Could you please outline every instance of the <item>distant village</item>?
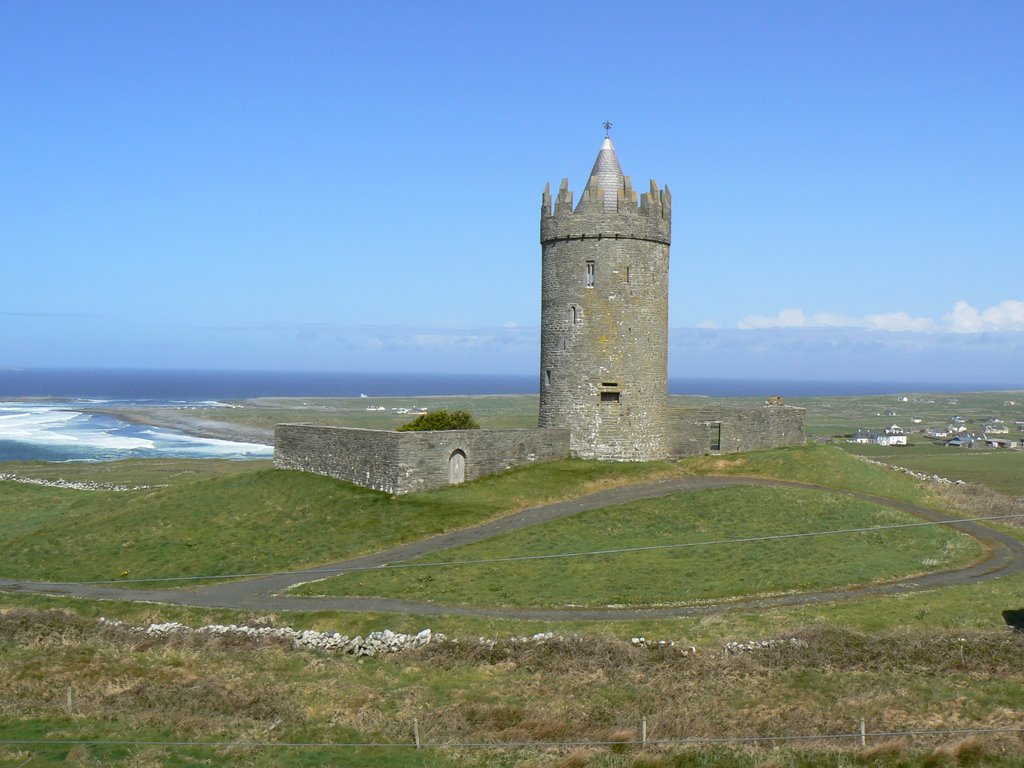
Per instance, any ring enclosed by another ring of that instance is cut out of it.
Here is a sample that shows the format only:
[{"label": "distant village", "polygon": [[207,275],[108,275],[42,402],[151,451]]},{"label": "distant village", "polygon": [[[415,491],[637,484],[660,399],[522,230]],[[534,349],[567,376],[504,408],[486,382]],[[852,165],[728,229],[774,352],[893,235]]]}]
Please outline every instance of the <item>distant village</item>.
[{"label": "distant village", "polygon": [[[997,416],[980,419],[968,419],[953,412],[946,423],[925,425],[922,417],[913,416],[908,420],[912,426],[905,428],[896,422],[879,431],[861,430],[847,438],[847,442],[859,444],[875,444],[883,446],[906,446],[910,434],[918,434],[933,444],[941,444],[951,448],[982,449],[1024,449],[1024,418],[1013,421],[1012,426]],[[925,404],[935,404],[934,400],[912,400],[906,395],[897,397],[897,403],[919,402]],[[888,417],[898,417],[898,407],[876,415]],[[1004,407],[1017,407],[1017,400],[1007,400],[1002,403]],[[959,403],[955,397],[946,401],[949,406],[955,406]],[[1017,437],[1010,437],[1011,432],[1019,433]]]}]

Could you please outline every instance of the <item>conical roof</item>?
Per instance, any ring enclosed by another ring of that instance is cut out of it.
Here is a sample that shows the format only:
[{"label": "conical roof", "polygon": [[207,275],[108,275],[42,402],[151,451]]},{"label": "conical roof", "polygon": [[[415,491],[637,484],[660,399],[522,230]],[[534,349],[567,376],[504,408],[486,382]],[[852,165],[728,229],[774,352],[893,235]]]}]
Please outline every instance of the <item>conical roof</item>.
[{"label": "conical roof", "polygon": [[617,211],[617,201],[618,191],[624,189],[624,177],[613,145],[610,137],[606,136],[596,159],[586,187],[592,194],[596,194],[596,189],[602,189],[604,194],[603,200],[605,211]]}]

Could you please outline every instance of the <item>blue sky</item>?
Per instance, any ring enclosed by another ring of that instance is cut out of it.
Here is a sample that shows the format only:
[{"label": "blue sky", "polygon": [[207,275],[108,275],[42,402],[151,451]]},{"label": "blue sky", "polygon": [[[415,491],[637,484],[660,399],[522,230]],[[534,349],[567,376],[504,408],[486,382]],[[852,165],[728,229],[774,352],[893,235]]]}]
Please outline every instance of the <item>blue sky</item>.
[{"label": "blue sky", "polygon": [[1024,47],[1024,3],[753,2],[369,3],[41,2],[0,4],[0,95],[4,107],[0,130],[0,367],[84,366],[382,371],[533,372],[538,358],[540,195],[565,176],[579,196],[609,120],[623,170],[642,188],[651,177],[673,190],[670,374],[677,376],[988,382],[1024,385]]}]

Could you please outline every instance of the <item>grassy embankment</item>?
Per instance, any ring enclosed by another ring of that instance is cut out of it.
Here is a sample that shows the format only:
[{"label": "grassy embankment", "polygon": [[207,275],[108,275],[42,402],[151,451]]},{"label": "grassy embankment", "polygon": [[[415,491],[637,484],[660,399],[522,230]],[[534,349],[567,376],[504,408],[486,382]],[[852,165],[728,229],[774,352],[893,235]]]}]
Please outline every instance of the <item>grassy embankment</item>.
[{"label": "grassy embankment", "polygon": [[[657,463],[622,465],[566,461],[540,465],[525,473],[510,473],[456,488],[395,497],[319,476],[268,469],[266,463],[179,462],[181,470],[150,468],[145,461],[101,466],[8,465],[7,470],[26,476],[96,477],[103,482],[167,485],[124,492],[75,490],[2,482],[4,505],[0,515],[0,542],[6,555],[0,563],[0,577],[55,581],[211,575],[287,569],[336,560],[472,524],[530,505],[572,497],[603,487],[675,472],[671,465]],[[156,462],[169,469],[176,463]]]},{"label": "grassy embankment", "polygon": [[[494,605],[525,607],[649,607],[688,604],[746,596],[817,590],[869,583],[966,564],[983,556],[983,548],[970,538],[949,529],[934,527],[835,535],[812,544],[804,538],[708,545],[701,543],[786,535],[914,522],[913,516],[838,494],[791,488],[730,488],[649,500],[590,512],[410,561],[416,564],[466,562],[470,564],[353,573],[305,585],[298,590],[302,594],[394,597],[445,604]],[[479,560],[552,556],[676,544],[690,547],[535,560],[473,564]]]},{"label": "grassy embankment", "polygon": [[[542,622],[312,614],[271,617],[279,623],[357,632],[386,627],[499,637],[546,630],[583,632],[595,639],[544,648],[445,646],[408,656],[366,662],[229,641],[144,640],[102,630],[86,619],[35,612],[46,606],[74,606],[84,616],[102,613],[132,621],[179,619],[191,623],[245,619],[235,612],[0,595],[7,608],[0,627],[0,738],[127,738],[141,740],[408,741],[414,716],[426,741],[632,740],[644,715],[652,738],[744,736],[853,732],[863,716],[870,731],[1017,725],[1021,706],[1021,642],[1000,627],[999,610],[1024,603],[1024,580],[1016,577],[933,593],[664,622]],[[258,552],[264,563],[334,557],[343,546],[356,551],[380,537],[410,538],[449,524],[435,519],[423,528],[411,519],[450,514],[459,525],[545,498],[665,472],[722,472],[798,479],[923,503],[941,503],[909,478],[856,461],[837,449],[814,447],[736,457],[699,459],[673,468],[565,462],[408,499],[410,505],[319,478],[293,485],[297,476],[244,465],[169,462],[161,472],[139,466],[104,467],[107,482],[169,482],[168,488],[113,494],[2,484],[4,536],[23,545],[58,532],[46,568],[74,574],[64,563],[92,520],[114,538],[87,542],[96,558],[147,552],[137,568],[205,567],[218,562],[216,554],[241,560]],[[941,749],[875,738],[869,752],[785,751],[710,749],[669,753],[614,746],[555,751],[394,750],[343,752],[312,748],[121,746],[0,746],[0,765],[56,765],[197,765],[574,765],[619,766],[693,765],[777,766],[1020,764],[1020,746],[1004,737],[949,737]],[[715,651],[720,641],[795,632],[808,643],[737,659]],[[641,651],[601,637],[633,635],[691,641],[701,649],[696,659]],[[300,537],[307,526],[314,555],[266,534],[269,523]],[[358,512],[371,529],[344,533],[347,512]],[[160,555],[187,531],[195,545]],[[110,564],[82,561],[78,573],[107,571]],[[63,475],[94,472],[92,467],[61,467]],[[19,473],[50,472],[52,467],[21,467]],[[5,561],[22,555],[4,543]],[[179,513],[189,521],[179,529],[172,517]],[[315,539],[335,536],[327,546]]]},{"label": "grassy embankment", "polygon": [[[674,466],[559,462],[440,491],[393,498],[326,479],[226,462],[149,462],[64,467],[62,472],[122,481],[169,482],[166,488],[119,493],[85,492],[3,483],[8,514],[0,513],[0,533],[5,552],[0,576],[53,580],[117,579],[125,570],[130,578],[268,571],[325,562],[487,519],[503,512],[613,484],[678,472],[745,474],[794,479],[921,503],[936,503],[912,479],[854,460],[835,448],[809,447],[740,456],[697,459]],[[836,621],[852,628],[895,626],[998,626],[999,611],[1019,601],[1020,586],[1011,579],[889,600],[847,602],[828,607],[793,608],[723,619],[675,620],[658,625],[664,635],[711,643],[727,637],[732,626],[745,633],[771,632],[801,623]],[[731,565],[743,558],[716,560],[727,548],[685,551],[688,572],[703,575],[690,579],[677,577],[678,552],[663,559],[650,577],[663,591],[656,602],[679,602],[686,589],[725,594],[803,589],[809,583],[791,554],[767,544],[760,566],[777,580],[768,588]],[[354,632],[386,627],[408,631],[430,626],[454,634],[504,634],[548,629],[544,623],[513,624],[499,620],[347,615],[341,627],[335,615],[295,616],[291,623]],[[744,489],[732,498],[753,516],[751,521],[709,520],[723,539],[729,535],[725,527],[763,521],[762,533],[784,530],[803,503],[808,529],[829,527],[814,519],[815,498],[772,496],[772,502],[794,503],[793,511],[774,506],[766,515],[755,489]],[[599,513],[595,544],[625,537],[638,543],[662,543],[683,535],[675,511],[636,514],[629,508],[620,511],[622,519],[653,522],[654,527],[631,532],[614,513]],[[644,601],[643,590],[630,569],[613,565],[605,569],[601,581],[574,576],[581,597],[595,604],[607,604],[627,589]],[[948,535],[943,529],[918,529],[908,537],[906,532],[886,534],[911,546],[889,573],[923,571],[922,561],[944,561],[960,547],[918,537],[920,532]],[[599,627],[585,621],[559,624],[564,631],[609,631],[618,636],[649,632],[643,622],[610,622]],[[567,569],[551,574],[552,585],[542,590],[555,605],[578,601],[565,586]],[[102,605],[94,610],[128,618],[154,615],[153,608]],[[231,613],[162,608],[163,614],[197,622]],[[795,560],[801,563],[813,552],[835,553],[836,540],[810,540],[814,545]],[[53,475],[52,464],[22,468],[22,474]],[[23,605],[49,605],[45,597],[8,597]],[[828,553],[814,578],[829,584]],[[871,547],[872,565],[890,556],[887,548]],[[568,538],[558,544],[564,552],[584,549]],[[839,581],[860,581],[870,574],[844,573]],[[675,579],[678,587],[662,588],[663,579]],[[890,515],[888,510],[867,510],[868,514]],[[480,582],[478,570],[466,579]],[[857,558],[843,557],[855,569]],[[535,600],[523,589],[521,599]],[[503,580],[492,576],[490,588]],[[970,546],[959,553],[969,558]]]}]

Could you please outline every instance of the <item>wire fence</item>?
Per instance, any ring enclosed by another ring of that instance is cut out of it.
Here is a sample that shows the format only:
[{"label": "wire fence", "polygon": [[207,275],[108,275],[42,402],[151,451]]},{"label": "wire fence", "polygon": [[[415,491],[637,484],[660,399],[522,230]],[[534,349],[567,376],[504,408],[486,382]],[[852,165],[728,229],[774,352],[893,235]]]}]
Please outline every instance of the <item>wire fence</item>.
[{"label": "wire fence", "polygon": [[645,721],[641,723],[638,738],[596,740],[578,739],[547,741],[458,741],[433,742],[419,739],[418,721],[413,723],[412,738],[404,742],[338,742],[316,741],[293,742],[244,740],[204,740],[198,741],[127,739],[0,739],[0,745],[31,747],[63,747],[84,746],[107,747],[144,747],[212,749],[413,749],[446,750],[494,750],[517,749],[556,750],[583,748],[657,748],[717,746],[752,746],[804,742],[833,742],[838,745],[851,745],[863,748],[871,742],[895,739],[947,738],[957,736],[1012,734],[1024,736],[1024,727],[961,728],[916,730],[866,730],[862,720],[860,730],[822,734],[795,734],[716,737],[647,738]]}]

